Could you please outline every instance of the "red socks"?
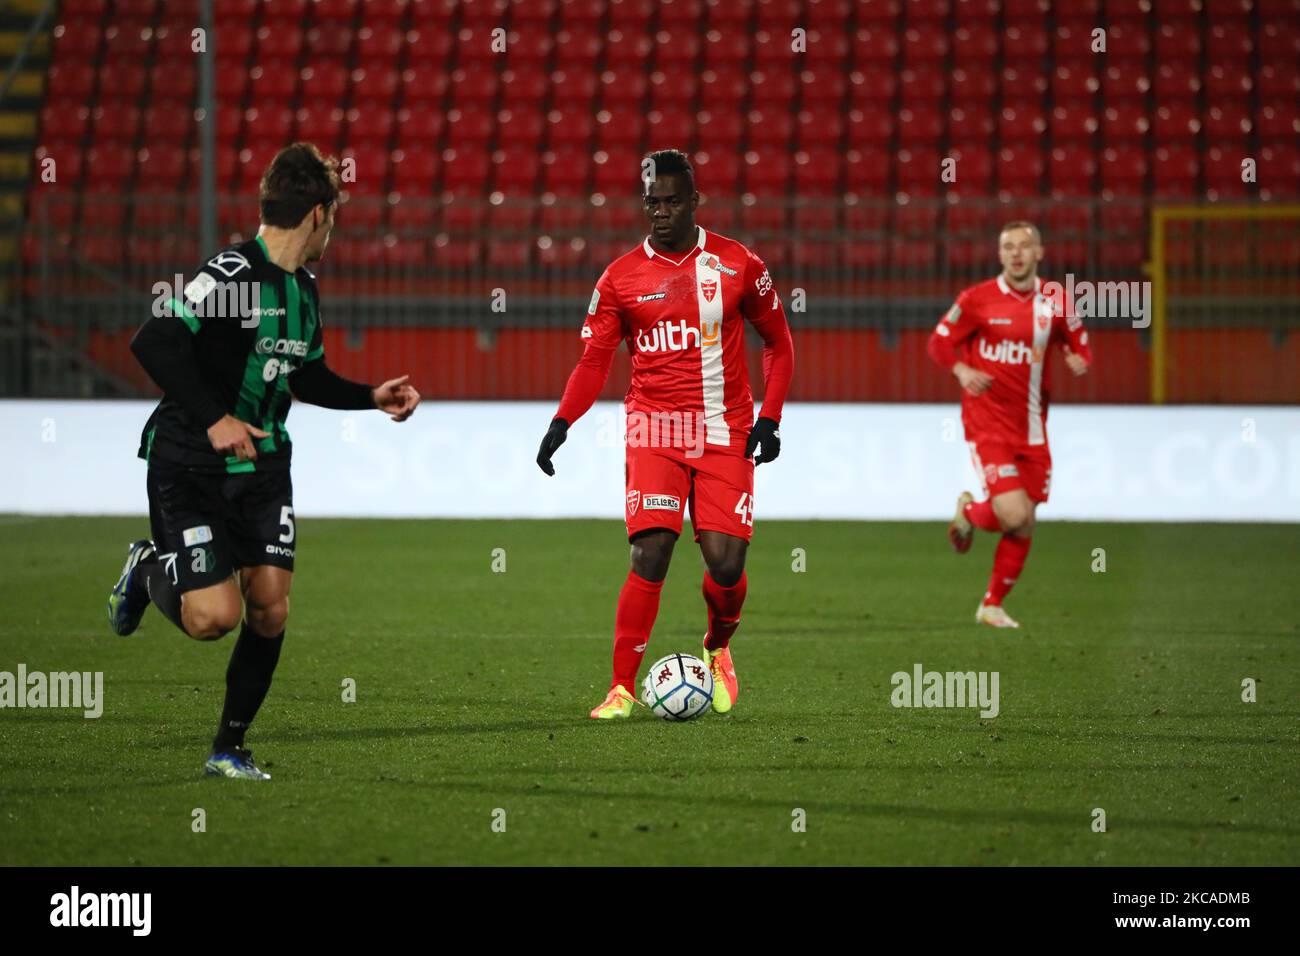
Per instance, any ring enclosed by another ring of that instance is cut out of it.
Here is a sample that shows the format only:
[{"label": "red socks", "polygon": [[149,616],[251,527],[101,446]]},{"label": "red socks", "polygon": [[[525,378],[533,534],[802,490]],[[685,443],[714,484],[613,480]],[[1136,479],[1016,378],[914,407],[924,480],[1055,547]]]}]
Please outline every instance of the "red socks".
[{"label": "red socks", "polygon": [[747,575],[743,572],[737,584],[725,588],[715,582],[706,570],[703,579],[703,595],[708,608],[708,633],[705,643],[706,649],[717,650],[727,646],[740,621],[740,612],[747,593]]},{"label": "red socks", "polygon": [[1000,539],[995,552],[993,569],[988,589],[982,602],[987,605],[1001,605],[1003,600],[1015,584],[1024,566],[1032,539],[1003,534]]},{"label": "red socks", "polygon": [[991,498],[982,501],[969,503],[964,506],[963,511],[965,516],[976,528],[990,532],[997,532],[1001,530],[999,522],[994,513]]},{"label": "red socks", "polygon": [[621,590],[616,612],[612,686],[621,684],[632,694],[637,695],[636,678],[659,607],[663,581],[651,582],[630,571]]}]

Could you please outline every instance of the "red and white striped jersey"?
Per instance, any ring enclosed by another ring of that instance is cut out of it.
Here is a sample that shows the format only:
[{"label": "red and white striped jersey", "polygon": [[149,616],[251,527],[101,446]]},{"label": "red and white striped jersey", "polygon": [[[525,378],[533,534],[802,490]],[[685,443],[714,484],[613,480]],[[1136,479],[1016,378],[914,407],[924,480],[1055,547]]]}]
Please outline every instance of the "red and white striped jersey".
[{"label": "red and white striped jersey", "polygon": [[[753,400],[747,367],[743,320],[748,319],[768,342],[790,339],[785,313],[764,263],[739,242],[699,229],[697,247],[675,258],[653,249],[648,238],[640,246],[611,263],[597,282],[581,334],[594,347],[612,348],[625,341],[632,359],[632,375],[625,403],[628,413],[686,413],[703,418],[705,447],[724,446],[741,452],[753,423]],[[779,421],[789,372],[780,383],[770,377],[762,414]]]},{"label": "red and white striped jersey", "polygon": [[967,440],[1024,445],[1047,444],[1046,421],[1048,402],[1048,351],[1054,341],[1062,344],[1091,364],[1087,332],[1078,318],[1064,313],[1059,303],[1042,294],[1042,282],[1036,279],[1034,292],[1015,290],[1000,276],[963,290],[935,329],[929,341],[929,353],[942,366],[950,370],[959,359],[971,367],[993,375],[992,385],[979,397],[963,392],[962,417]]}]

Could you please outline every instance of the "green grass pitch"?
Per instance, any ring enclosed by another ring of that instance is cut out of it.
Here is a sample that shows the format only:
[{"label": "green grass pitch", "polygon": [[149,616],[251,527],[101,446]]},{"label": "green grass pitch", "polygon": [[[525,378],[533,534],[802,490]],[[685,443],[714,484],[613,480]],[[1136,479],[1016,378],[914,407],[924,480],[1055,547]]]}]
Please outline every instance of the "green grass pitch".
[{"label": "green grass pitch", "polygon": [[[144,520],[0,517],[0,669],[104,671],[105,713],[96,721],[67,710],[0,710],[0,864],[946,864],[1299,864],[1300,545],[1295,526],[1043,524],[1009,608],[1025,625],[1016,633],[977,628],[971,618],[988,575],[993,538],[983,534],[967,557],[950,553],[941,524],[759,522],[749,561],[749,598],[734,650],[743,693],[734,713],[671,725],[639,708],[629,722],[592,722],[586,715],[606,690],[614,604],[627,564],[621,524],[592,521],[302,521],[290,627],[276,681],[248,741],[275,779],[265,785],[202,778],[200,769],[219,713],[231,641],[193,643],[150,609],[137,635],[121,640],[108,631],[103,605],[128,541],[146,531]],[[933,671],[998,671],[1001,715],[989,720],[970,709],[894,709],[890,676],[919,664]],[[697,549],[680,541],[647,660],[678,649],[697,653],[705,624]],[[1257,680],[1257,702],[1242,702],[1242,680]],[[356,680],[356,703],[342,702],[343,679]],[[1105,810],[1107,832],[1093,832],[1094,807]],[[204,809],[207,832],[192,832],[194,809]],[[792,571],[793,549],[805,549],[806,571]],[[505,549],[506,572],[492,571],[495,548]],[[1106,572],[1092,571],[1095,548],[1105,549]]]}]

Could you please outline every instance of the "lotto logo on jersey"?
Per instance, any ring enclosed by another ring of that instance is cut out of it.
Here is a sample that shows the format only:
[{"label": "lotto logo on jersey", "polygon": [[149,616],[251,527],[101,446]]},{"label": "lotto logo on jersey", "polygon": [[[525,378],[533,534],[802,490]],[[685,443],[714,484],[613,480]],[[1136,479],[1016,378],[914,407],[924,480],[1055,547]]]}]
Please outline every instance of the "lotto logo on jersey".
[{"label": "lotto logo on jersey", "polygon": [[1001,341],[995,345],[982,338],[979,343],[978,352],[981,357],[989,361],[1010,365],[1017,365],[1035,362],[1035,353],[1033,348],[1022,342],[1007,340]]}]

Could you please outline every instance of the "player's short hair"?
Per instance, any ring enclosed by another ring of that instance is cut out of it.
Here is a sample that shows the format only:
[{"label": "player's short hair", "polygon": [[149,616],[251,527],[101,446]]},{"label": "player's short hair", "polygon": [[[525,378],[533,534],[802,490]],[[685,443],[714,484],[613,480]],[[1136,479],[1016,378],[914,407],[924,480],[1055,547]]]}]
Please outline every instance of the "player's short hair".
[{"label": "player's short hair", "polygon": [[1031,232],[1036,243],[1041,244],[1042,240],[1040,231],[1034,224],[1026,220],[1015,220],[1007,223],[1000,229],[999,236],[1011,230],[1018,229],[1025,229]]},{"label": "player's short hair", "polygon": [[651,164],[648,173],[646,164],[643,160],[641,185],[643,195],[647,192],[650,184],[657,177],[667,175],[676,175],[684,177],[691,193],[695,192],[694,170],[686,154],[679,150],[670,148],[652,152],[646,158]]},{"label": "player's short hair", "polygon": [[299,142],[281,149],[264,171],[259,188],[260,217],[263,224],[283,228],[295,228],[316,205],[328,206],[338,200],[341,186],[337,160],[333,157],[325,158],[313,143]]}]

